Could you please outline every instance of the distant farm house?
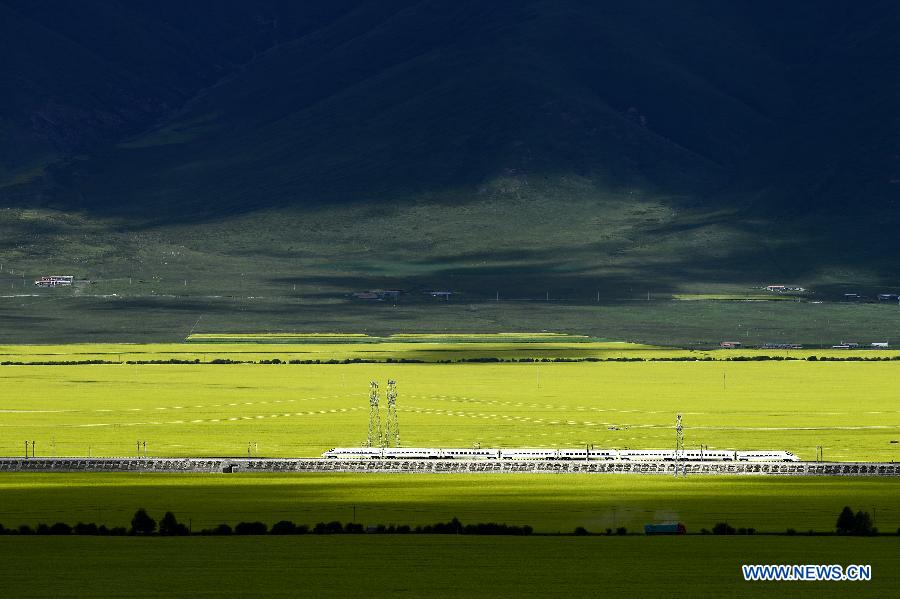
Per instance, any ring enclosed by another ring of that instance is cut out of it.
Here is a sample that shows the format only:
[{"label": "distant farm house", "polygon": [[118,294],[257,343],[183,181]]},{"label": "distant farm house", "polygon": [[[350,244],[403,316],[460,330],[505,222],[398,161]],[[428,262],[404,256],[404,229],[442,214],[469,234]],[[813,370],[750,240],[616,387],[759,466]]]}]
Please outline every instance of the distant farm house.
[{"label": "distant farm house", "polygon": [[73,285],[74,280],[74,276],[68,275],[52,275],[50,276],[43,276],[34,282],[35,285],[41,287],[50,287],[69,286]]},{"label": "distant farm house", "polygon": [[738,349],[742,347],[742,343],[735,341],[724,341],[719,344],[722,349]]},{"label": "distant farm house", "polygon": [[804,292],[805,288],[799,286],[793,285],[769,285],[764,288],[768,291],[781,293],[790,292]]}]

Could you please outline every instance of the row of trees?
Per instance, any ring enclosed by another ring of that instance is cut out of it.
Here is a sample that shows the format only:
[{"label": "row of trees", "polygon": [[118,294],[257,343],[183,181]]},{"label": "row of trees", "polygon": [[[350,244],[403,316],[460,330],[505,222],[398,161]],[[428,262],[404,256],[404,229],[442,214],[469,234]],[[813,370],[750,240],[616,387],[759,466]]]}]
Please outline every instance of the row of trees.
[{"label": "row of trees", "polygon": [[[742,527],[736,528],[725,522],[717,522],[712,529],[712,534],[717,535],[733,535],[737,534],[742,535],[752,535],[756,533],[756,529],[751,527],[749,528]],[[701,529],[701,534],[709,534],[710,530],[705,529]]]},{"label": "row of trees", "polygon": [[[835,526],[836,533],[840,535],[869,536],[878,534],[878,530],[874,526],[870,513],[863,511],[854,512],[849,506],[845,506],[840,513]],[[712,534],[723,535],[746,534],[751,535],[757,533],[754,528],[735,528],[725,522],[719,522],[712,528]],[[791,536],[797,534],[796,529],[788,528],[785,534]],[[701,534],[709,534],[708,529],[702,529]],[[900,528],[896,532],[900,536]]]},{"label": "row of trees", "polygon": [[[225,523],[199,531],[200,535],[242,535],[365,534],[433,534],[506,535],[525,536],[533,533],[532,527],[492,523],[463,524],[456,517],[448,522],[412,527],[408,525],[381,525],[366,527],[358,523],[320,522],[311,527],[286,520],[280,521],[271,526],[259,521],[241,522],[233,527]],[[73,526],[60,522],[51,525],[40,524],[33,528],[26,524],[10,530],[0,524],[0,534],[43,535],[160,536],[186,536],[192,534],[190,528],[178,520],[172,512],[166,512],[159,522],[150,516],[145,509],[138,509],[132,519],[130,528],[120,527],[108,528],[104,525],[80,522]],[[854,512],[849,506],[845,506],[836,521],[836,533],[842,535],[872,536],[878,533],[868,512],[860,511]],[[756,535],[755,528],[736,528],[725,522],[717,522],[711,531],[703,527],[700,534],[729,535]],[[606,536],[628,534],[626,527],[619,527],[614,530],[610,528],[605,529]],[[593,534],[580,525],[572,533],[578,537]],[[787,529],[786,535],[796,534],[795,529]]]},{"label": "row of trees", "polygon": [[[265,523],[258,521],[237,523],[234,527],[224,523],[208,529],[201,530],[198,534],[215,536],[228,535],[256,535],[353,534],[453,534],[496,535],[529,535],[534,531],[530,525],[519,526],[496,523],[463,524],[455,518],[449,522],[412,527],[408,525],[381,525],[366,527],[358,523],[320,522],[311,527],[286,520],[279,521],[270,527]],[[145,509],[138,509],[132,519],[130,528],[120,527],[108,528],[104,525],[79,523],[74,526],[60,522],[51,525],[40,524],[35,528],[25,525],[9,530],[0,523],[0,534],[83,535],[118,536],[185,536],[193,534],[189,527],[178,520],[172,512],[167,512],[159,522],[150,516]]]},{"label": "row of trees", "polygon": [[130,528],[120,527],[108,527],[94,523],[87,523],[79,522],[73,526],[66,523],[60,522],[51,525],[39,524],[34,528],[27,525],[22,525],[14,529],[7,529],[0,523],[0,534],[41,535],[68,535],[72,534],[81,535],[112,536],[138,535],[145,536],[155,534],[162,536],[185,536],[190,534],[189,527],[178,521],[173,512],[166,512],[163,517],[158,523],[143,509],[139,509],[132,519]]},{"label": "row of trees", "polygon": [[[845,506],[838,517],[836,524],[836,529],[838,534],[846,535],[867,536],[874,535],[878,532],[874,525],[873,521],[868,512],[860,511],[854,512],[849,506]],[[900,534],[900,528],[897,533]]]},{"label": "row of trees", "polygon": [[[513,358],[484,357],[436,360],[441,364],[464,363],[568,363],[591,362],[698,362],[726,361],[733,362],[756,361],[796,361],[800,360],[842,362],[900,361],[900,356],[810,356],[806,357],[757,355],[755,356],[735,356],[724,358],[714,358],[710,356],[646,357],[613,357],[603,358],[595,357]],[[251,364],[280,365],[284,364],[319,365],[379,363],[383,360],[362,358],[332,359],[302,359],[283,360],[275,358],[256,361],[218,358],[203,363],[198,359],[173,359],[160,360],[131,360],[123,362],[130,365],[215,364]],[[0,366],[38,365],[45,366],[90,365],[112,365],[123,363],[107,360],[27,361],[0,361]],[[384,363],[426,363],[425,360],[406,358],[387,358]]]},{"label": "row of trees", "polygon": [[201,531],[202,535],[228,535],[269,534],[278,535],[309,534],[426,534],[461,534],[484,535],[530,535],[533,531],[532,527],[527,525],[521,526],[493,523],[463,524],[455,517],[451,522],[412,527],[408,525],[381,525],[366,527],[358,523],[342,523],[338,521],[320,522],[310,528],[305,525],[298,525],[290,521],[278,521],[269,530],[264,522],[241,522],[232,529],[228,524],[220,524],[214,528]]},{"label": "row of trees", "polygon": [[[627,527],[618,527],[614,530],[611,528],[606,528],[604,534],[607,536],[611,536],[614,534],[619,536],[623,536],[628,534]],[[580,526],[575,528],[573,534],[576,536],[586,536],[594,534],[587,530],[585,527]]]}]

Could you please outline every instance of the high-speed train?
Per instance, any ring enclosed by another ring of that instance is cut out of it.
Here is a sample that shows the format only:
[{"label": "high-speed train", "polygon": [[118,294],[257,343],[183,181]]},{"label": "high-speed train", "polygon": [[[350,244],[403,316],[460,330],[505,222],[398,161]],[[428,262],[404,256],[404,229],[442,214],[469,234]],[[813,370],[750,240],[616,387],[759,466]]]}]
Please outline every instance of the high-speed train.
[{"label": "high-speed train", "polygon": [[800,459],[791,452],[772,450],[752,450],[748,451],[726,450],[685,450],[677,452],[673,450],[631,450],[574,448],[570,449],[526,448],[517,449],[479,448],[386,448],[345,447],[332,449],[323,453],[321,457],[332,459],[447,459],[470,460],[609,460],[632,461],[669,461],[680,460],[695,461],[796,462]]}]

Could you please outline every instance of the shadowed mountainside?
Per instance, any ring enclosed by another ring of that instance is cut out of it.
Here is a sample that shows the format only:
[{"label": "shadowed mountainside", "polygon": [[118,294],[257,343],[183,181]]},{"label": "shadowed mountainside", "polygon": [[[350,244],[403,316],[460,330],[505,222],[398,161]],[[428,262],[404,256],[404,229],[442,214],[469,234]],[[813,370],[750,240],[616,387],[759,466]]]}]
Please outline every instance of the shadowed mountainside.
[{"label": "shadowed mountainside", "polygon": [[301,296],[330,310],[356,290],[448,288],[475,302],[494,297],[612,302],[655,294],[738,292],[773,281],[798,283],[830,292],[892,290],[899,272],[885,242],[894,236],[900,175],[899,8],[890,2],[679,2],[419,1],[203,2],[90,0],[67,4],[38,0],[0,0],[0,69],[8,88],[0,96],[0,208],[0,285],[17,294],[27,276],[63,270],[95,282],[80,296],[138,296],[127,305],[144,314],[165,297],[196,310],[231,310],[207,298]]},{"label": "shadowed mountainside", "polygon": [[[8,136],[3,144],[5,189],[10,200],[26,204],[42,198],[49,206],[184,221],[277,206],[405,198],[476,187],[501,174],[515,173],[535,177],[575,174],[591,178],[599,189],[640,187],[716,204],[755,201],[762,211],[788,206],[798,212],[845,205],[865,193],[866,204],[891,207],[900,165],[897,155],[897,41],[900,13],[891,3],[792,3],[598,3],[437,1],[305,3],[302,8],[280,2],[216,4],[86,2],[75,5],[7,0],[0,4],[15,84],[6,102]],[[62,158],[43,178],[35,166]]]}]

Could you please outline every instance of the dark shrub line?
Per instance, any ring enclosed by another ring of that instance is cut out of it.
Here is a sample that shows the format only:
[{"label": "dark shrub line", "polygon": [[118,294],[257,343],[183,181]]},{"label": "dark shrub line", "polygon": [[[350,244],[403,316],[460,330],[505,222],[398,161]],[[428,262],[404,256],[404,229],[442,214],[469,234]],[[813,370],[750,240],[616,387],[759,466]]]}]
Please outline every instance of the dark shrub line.
[{"label": "dark shrub line", "polygon": [[383,360],[362,358],[332,359],[282,360],[278,358],[259,360],[234,360],[226,358],[218,358],[207,361],[175,359],[161,360],[129,360],[124,362],[105,360],[51,361],[24,362],[18,361],[1,361],[0,366],[62,366],[93,365],[115,365],[124,363],[130,365],[169,365],[174,364],[197,365],[250,364],[273,365],[296,364],[309,365],[372,364],[384,363],[393,364],[413,364],[434,363],[438,364],[507,363],[582,363],[615,362],[619,363],[632,362],[709,362],[720,361],[735,362],[758,361],[780,361],[869,362],[900,361],[900,355],[892,356],[876,356],[872,357],[860,356],[833,357],[812,355],[805,358],[800,357],[759,355],[761,356],[739,356],[720,358],[690,356],[670,357],[610,357],[606,358],[592,357],[569,358],[565,357],[547,358],[509,358],[485,357],[436,360],[432,362],[424,360],[408,358],[388,358]]},{"label": "dark shrub line", "polygon": [[[413,527],[406,525],[375,525],[366,527],[359,523],[319,522],[312,527],[297,524],[288,520],[282,520],[269,527],[261,521],[240,522],[233,527],[224,523],[192,534],[189,527],[178,521],[173,512],[167,512],[158,523],[142,508],[137,510],[131,521],[130,529],[79,522],[74,526],[61,522],[49,525],[41,523],[35,529],[25,524],[11,530],[0,524],[0,535],[38,535],[153,536],[184,536],[195,534],[206,536],[250,535],[301,535],[310,534],[325,535],[348,534],[433,534],[525,536],[533,534],[533,528],[527,524],[521,526],[490,522],[465,525],[455,517],[451,521]],[[836,533],[817,533],[810,530],[807,535],[841,535],[874,536],[879,534],[868,512],[858,511],[854,513],[849,506],[845,506],[838,517],[836,524]],[[701,535],[754,535],[758,532],[752,527],[735,528],[726,522],[717,522],[711,530],[704,528],[699,531]],[[623,536],[629,534],[625,527],[605,528],[605,536]],[[571,534],[575,536],[595,536],[601,533],[592,533],[582,526],[577,526]],[[768,534],[794,536],[798,531],[789,527],[785,532]]]},{"label": "dark shrub line", "polygon": [[[606,528],[602,534],[606,536],[623,536],[628,534],[627,527],[618,527],[614,530],[611,528]],[[595,536],[602,533],[593,533],[581,526],[575,528],[572,534],[575,536],[587,536],[591,535]]]},{"label": "dark shrub line", "polygon": [[529,525],[520,526],[497,523],[481,523],[465,525],[455,518],[449,522],[413,527],[409,525],[387,525],[381,524],[366,527],[359,523],[343,523],[336,521],[316,523],[312,528],[285,520],[277,522],[268,530],[263,522],[238,523],[233,530],[226,524],[221,524],[212,529],[204,529],[199,533],[205,535],[254,534],[258,535],[267,534],[277,535],[306,534],[331,535],[340,534],[458,534],[481,535],[509,535],[522,536],[532,534],[533,530]]},{"label": "dark shrub line", "polygon": [[39,524],[34,528],[25,524],[13,529],[9,529],[0,524],[0,535],[70,535],[70,534],[94,536],[124,536],[128,534],[128,530],[124,527],[115,527],[109,528],[104,525],[99,526],[94,523],[86,523],[79,522],[74,527],[64,523],[59,522],[52,525],[43,524]]},{"label": "dark shrub line", "polygon": [[261,521],[240,522],[233,527],[224,523],[197,533],[192,533],[186,525],[178,521],[173,512],[166,512],[158,524],[144,508],[138,509],[132,519],[130,528],[120,527],[108,528],[104,525],[78,522],[74,527],[60,521],[52,525],[38,524],[36,529],[24,524],[15,529],[8,529],[0,523],[0,535],[53,535],[140,536],[184,536],[195,534],[207,536],[240,535],[367,534],[458,534],[481,535],[530,535],[534,531],[530,525],[519,526],[496,523],[481,523],[464,525],[456,518],[446,523],[412,527],[408,525],[378,525],[366,527],[359,523],[319,522],[311,528],[286,520],[279,521],[270,528]]}]

